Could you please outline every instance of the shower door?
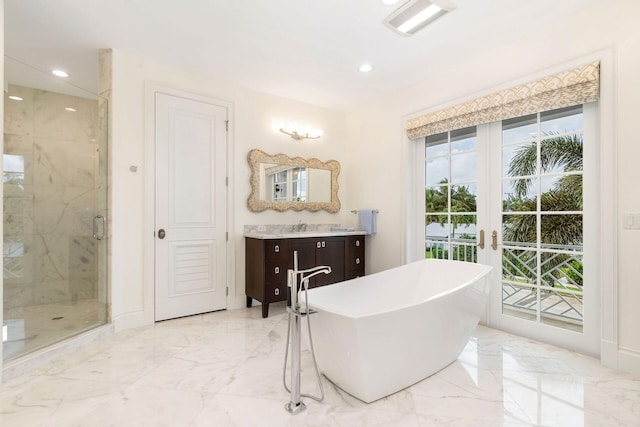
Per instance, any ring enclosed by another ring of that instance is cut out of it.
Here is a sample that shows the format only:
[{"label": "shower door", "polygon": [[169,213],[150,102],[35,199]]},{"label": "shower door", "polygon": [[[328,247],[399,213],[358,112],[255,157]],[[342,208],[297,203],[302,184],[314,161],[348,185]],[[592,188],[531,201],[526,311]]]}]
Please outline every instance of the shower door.
[{"label": "shower door", "polygon": [[[4,202],[3,269],[3,360],[13,359],[103,324],[107,322],[107,246],[107,168],[106,101],[97,96],[66,85],[57,80],[48,85],[46,75],[6,57],[8,91],[5,96],[3,171]],[[40,76],[38,88],[12,83],[12,76]]]}]

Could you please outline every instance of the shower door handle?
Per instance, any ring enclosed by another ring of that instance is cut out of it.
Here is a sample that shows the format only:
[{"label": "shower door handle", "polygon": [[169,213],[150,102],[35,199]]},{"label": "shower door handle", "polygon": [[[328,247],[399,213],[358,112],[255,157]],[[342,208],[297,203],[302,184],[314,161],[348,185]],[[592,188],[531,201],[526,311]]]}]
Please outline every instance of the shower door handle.
[{"label": "shower door handle", "polygon": [[[93,219],[93,237],[97,240],[101,240],[105,237],[106,223],[106,218],[100,214],[97,214]],[[100,226],[100,222],[102,226],[101,228]]]},{"label": "shower door handle", "polygon": [[484,230],[481,229],[479,232],[479,240],[477,245],[480,249],[484,249],[485,245],[485,234]]}]

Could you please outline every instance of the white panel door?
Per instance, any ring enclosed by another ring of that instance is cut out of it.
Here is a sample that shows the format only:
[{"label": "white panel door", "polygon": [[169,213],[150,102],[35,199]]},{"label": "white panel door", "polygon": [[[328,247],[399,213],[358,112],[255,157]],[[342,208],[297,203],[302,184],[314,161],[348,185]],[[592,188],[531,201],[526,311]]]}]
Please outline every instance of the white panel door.
[{"label": "white panel door", "polygon": [[227,230],[226,157],[227,135],[226,130],[227,108],[220,106],[164,94],[155,93],[156,164],[155,301],[155,321],[163,320],[226,308],[226,234]]}]

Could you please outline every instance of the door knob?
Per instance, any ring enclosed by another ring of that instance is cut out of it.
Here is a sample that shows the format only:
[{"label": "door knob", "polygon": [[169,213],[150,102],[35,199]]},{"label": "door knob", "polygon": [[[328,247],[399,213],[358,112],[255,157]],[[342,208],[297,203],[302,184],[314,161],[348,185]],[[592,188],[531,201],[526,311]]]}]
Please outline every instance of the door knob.
[{"label": "door knob", "polygon": [[158,229],[158,238],[160,239],[164,239],[166,235],[166,233],[164,229],[160,229],[159,231]]},{"label": "door knob", "polygon": [[492,233],[491,238],[492,236],[492,241],[491,246],[493,250],[496,250],[498,246],[497,243],[497,231],[494,230]]},{"label": "door knob", "polygon": [[485,234],[484,230],[481,229],[479,232],[479,240],[477,245],[480,249],[484,249],[485,245]]}]

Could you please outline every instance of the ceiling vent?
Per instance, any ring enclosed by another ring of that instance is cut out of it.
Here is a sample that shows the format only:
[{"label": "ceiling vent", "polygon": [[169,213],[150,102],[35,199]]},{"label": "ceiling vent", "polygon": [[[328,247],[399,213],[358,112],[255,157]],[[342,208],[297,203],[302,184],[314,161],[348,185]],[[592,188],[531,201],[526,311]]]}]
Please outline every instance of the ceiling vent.
[{"label": "ceiling vent", "polygon": [[410,36],[445,14],[455,9],[457,7],[448,0],[409,0],[384,20],[384,24],[394,31],[405,36]]}]

